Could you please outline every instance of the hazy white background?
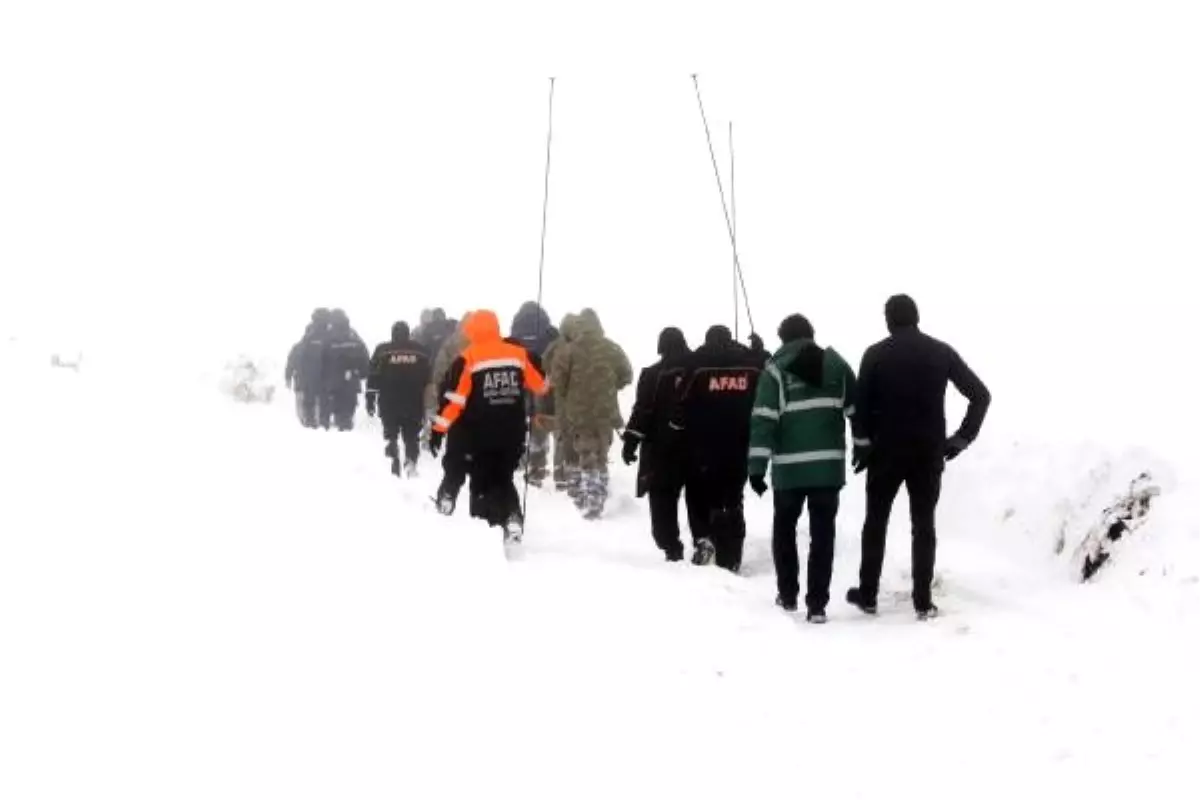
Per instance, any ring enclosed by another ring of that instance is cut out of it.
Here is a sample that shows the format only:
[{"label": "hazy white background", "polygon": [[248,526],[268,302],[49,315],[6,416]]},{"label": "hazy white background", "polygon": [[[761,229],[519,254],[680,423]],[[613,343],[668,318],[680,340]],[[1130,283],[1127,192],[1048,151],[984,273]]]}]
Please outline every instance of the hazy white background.
[{"label": "hazy white background", "polygon": [[954,342],[996,390],[994,425],[1145,438],[1190,404],[1191,276],[1200,258],[1196,220],[1200,211],[1200,8],[1188,2],[632,3],[112,2],[40,1],[0,6],[0,331],[116,347],[156,368],[250,351],[282,356],[315,304],[344,306],[367,339],[384,336],[391,321],[438,303],[453,313],[488,304],[507,317],[536,290],[548,75],[558,76],[545,301],[552,315],[592,303],[638,362],[647,361],[661,325],[682,324],[695,340],[711,322],[731,322],[730,252],[689,73],[699,72],[722,166],[727,167],[727,122],[735,122],[739,240],[755,321],[768,333],[792,310],[808,313],[822,338],[854,360],[882,331],[881,304],[892,291],[910,291],[922,305],[927,329]]}]

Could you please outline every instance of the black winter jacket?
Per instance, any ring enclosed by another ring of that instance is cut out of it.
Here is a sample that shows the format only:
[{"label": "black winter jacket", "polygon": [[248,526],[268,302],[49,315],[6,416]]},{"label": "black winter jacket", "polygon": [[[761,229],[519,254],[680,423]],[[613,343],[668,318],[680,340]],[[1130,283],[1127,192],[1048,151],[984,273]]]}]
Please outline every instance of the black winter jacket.
[{"label": "black winter jacket", "polygon": [[369,391],[377,392],[381,417],[420,421],[424,416],[424,398],[425,390],[431,379],[432,367],[429,355],[423,346],[410,338],[404,338],[382,343],[377,346],[372,357],[367,387]]},{"label": "black winter jacket", "polygon": [[370,369],[370,356],[362,339],[349,327],[341,330],[335,329],[330,331],[323,353],[322,374],[324,391],[332,393],[358,393],[361,389],[361,381],[368,377]]},{"label": "black winter jacket", "polygon": [[640,372],[635,403],[625,430],[625,437],[638,440],[641,452],[638,471],[637,496],[644,496],[648,491],[672,488],[682,477],[683,458],[678,439],[671,431],[670,424],[675,414],[677,399],[681,391],[691,353],[685,350],[675,355],[668,355]]},{"label": "black winter jacket", "polygon": [[703,473],[722,473],[732,482],[739,478],[744,482],[747,471],[751,414],[763,361],[763,356],[735,342],[724,345],[702,345],[688,359],[672,423],[673,430],[683,435],[689,467]]},{"label": "black winter jacket", "polygon": [[863,357],[858,377],[856,411],[862,426],[862,433],[871,443],[876,453],[905,450],[936,455],[942,454],[946,439],[945,398],[947,386],[952,382],[969,403],[969,408],[956,434],[970,443],[978,436],[991,401],[990,391],[953,348],[913,327],[900,328],[888,338],[870,347]]}]

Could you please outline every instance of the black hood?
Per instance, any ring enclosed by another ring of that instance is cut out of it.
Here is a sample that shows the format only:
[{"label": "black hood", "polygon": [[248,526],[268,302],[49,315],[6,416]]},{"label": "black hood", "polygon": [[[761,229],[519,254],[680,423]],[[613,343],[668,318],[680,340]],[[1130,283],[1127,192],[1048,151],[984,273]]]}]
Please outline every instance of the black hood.
[{"label": "black hood", "polygon": [[712,347],[725,347],[734,343],[732,333],[729,328],[723,325],[714,325],[707,330],[705,340],[705,344]]},{"label": "black hood", "polygon": [[825,351],[814,342],[808,341],[803,344],[792,361],[787,366],[785,370],[810,386],[820,386],[824,381],[824,365]]},{"label": "black hood", "polygon": [[685,337],[682,331],[675,327],[667,327],[661,331],[658,339],[657,354],[664,358],[679,358],[687,355],[690,351]]},{"label": "black hood", "polygon": [[411,332],[408,323],[401,321],[395,323],[392,328],[392,341],[395,343],[410,342]]}]

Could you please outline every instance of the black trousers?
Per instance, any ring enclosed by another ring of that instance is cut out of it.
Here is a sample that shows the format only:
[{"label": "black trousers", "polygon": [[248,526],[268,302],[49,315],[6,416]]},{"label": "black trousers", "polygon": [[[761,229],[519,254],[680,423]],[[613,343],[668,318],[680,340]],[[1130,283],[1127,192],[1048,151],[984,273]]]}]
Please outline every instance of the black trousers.
[{"label": "black trousers", "polygon": [[484,519],[493,527],[500,527],[515,516],[519,518],[521,514],[520,498],[514,482],[514,475],[519,467],[523,452],[522,448],[472,450],[470,465],[471,493],[471,515]]},{"label": "black trousers", "polygon": [[329,405],[321,402],[324,394],[319,388],[303,389],[299,396],[301,405],[300,412],[303,426],[316,429],[321,423],[322,406]]},{"label": "black trousers", "polygon": [[927,609],[932,603],[932,584],[936,554],[936,510],[940,495],[944,461],[940,452],[905,451],[873,454],[867,475],[867,507],[862,536],[862,555],[859,586],[865,600],[874,602],[877,598],[886,545],[887,529],[893,504],[901,486],[905,486],[909,497],[912,532],[913,603],[918,610]]},{"label": "black trousers", "polygon": [[438,490],[438,500],[448,499],[456,503],[458,497],[468,478],[472,459],[462,432],[459,427],[453,427],[447,435],[445,443],[445,449],[442,457],[443,477]]},{"label": "black trousers", "polygon": [[809,611],[824,612],[828,603],[833,568],[837,513],[839,508],[840,488],[814,488],[775,491],[774,496],[774,515],[772,549],[777,578],[778,593],[785,600],[795,601],[799,591],[799,562],[797,542],[797,525],[807,503],[809,511],[810,544],[808,553],[806,606]]},{"label": "black trousers", "polygon": [[354,426],[354,419],[358,404],[358,392],[352,387],[340,387],[328,395],[328,412],[322,407],[322,427],[329,427],[329,417],[331,412],[334,424],[339,431],[351,431]]},{"label": "black trousers", "polygon": [[381,420],[384,438],[389,442],[395,443],[398,439],[402,440],[404,448],[404,462],[409,463],[417,463],[419,455],[419,437],[424,420],[407,418],[381,410]]},{"label": "black trousers", "polygon": [[693,542],[700,537],[704,528],[703,515],[708,511],[698,503],[697,492],[690,489],[685,491],[683,479],[667,482],[660,486],[653,486],[648,491],[652,535],[656,544],[664,553],[682,555],[683,549],[679,520],[679,501],[682,493],[684,498],[688,522]]},{"label": "black trousers", "polygon": [[744,490],[747,478],[743,460],[739,463],[740,469],[716,468],[702,468],[691,473],[687,479],[687,491],[696,497],[696,521],[699,525],[699,531],[693,528],[693,535],[696,539],[707,538],[714,544],[716,565],[736,572],[740,569],[743,553],[746,530],[744,514]]}]

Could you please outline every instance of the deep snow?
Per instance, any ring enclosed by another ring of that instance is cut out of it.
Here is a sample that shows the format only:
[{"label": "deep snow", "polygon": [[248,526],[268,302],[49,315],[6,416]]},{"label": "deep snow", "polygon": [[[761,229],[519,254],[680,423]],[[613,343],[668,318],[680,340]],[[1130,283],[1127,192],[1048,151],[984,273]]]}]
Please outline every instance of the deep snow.
[{"label": "deep snow", "polygon": [[[438,474],[429,462],[416,482],[390,477],[373,424],[347,435],[300,430],[285,395],[274,405],[244,405],[222,394],[211,376],[149,387],[118,366],[52,370],[47,353],[9,341],[2,367],[41,393],[4,392],[0,485],[6,487],[0,542],[0,795],[7,797],[455,797],[488,795],[533,797],[710,796],[819,793],[823,797],[1010,797],[1016,792],[1185,797],[1200,724],[1194,618],[1200,593],[1197,529],[1187,510],[1188,480],[1174,465],[1150,454],[986,440],[947,474],[939,563],[941,620],[920,626],[903,600],[907,554],[903,504],[896,509],[881,618],[869,621],[836,600],[854,580],[862,503],[857,479],[844,492],[831,624],[814,629],[774,609],[768,502],[751,499],[745,576],[663,563],[649,539],[645,509],[632,498],[632,470],[614,465],[614,500],[604,521],[586,524],[563,499],[532,491],[526,545],[511,563],[493,534],[464,517],[438,517],[427,503]],[[1144,468],[1160,475],[1165,491],[1151,518],[1093,584],[1078,585],[1055,537],[1079,537],[1112,494]]]}]

